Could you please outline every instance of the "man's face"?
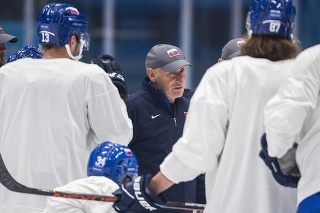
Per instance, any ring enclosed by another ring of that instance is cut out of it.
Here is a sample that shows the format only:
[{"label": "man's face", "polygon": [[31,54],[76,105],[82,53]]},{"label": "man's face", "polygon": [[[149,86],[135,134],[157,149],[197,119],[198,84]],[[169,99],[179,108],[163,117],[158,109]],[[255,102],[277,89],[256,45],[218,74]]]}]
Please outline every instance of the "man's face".
[{"label": "man's face", "polygon": [[185,83],[186,79],[186,66],[184,66],[173,72],[171,73],[159,68],[154,69],[154,79],[152,80],[155,87],[164,92],[169,100],[170,103],[173,103],[176,98],[182,97],[184,90]]},{"label": "man's face", "polygon": [[5,60],[4,57],[6,52],[6,48],[4,43],[0,43],[0,67],[4,65],[5,64]]}]

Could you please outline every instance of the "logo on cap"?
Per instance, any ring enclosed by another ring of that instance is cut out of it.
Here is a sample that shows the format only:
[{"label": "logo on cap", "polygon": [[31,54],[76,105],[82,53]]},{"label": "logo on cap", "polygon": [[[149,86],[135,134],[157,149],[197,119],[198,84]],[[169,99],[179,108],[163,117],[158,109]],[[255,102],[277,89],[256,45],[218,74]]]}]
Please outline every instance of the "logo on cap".
[{"label": "logo on cap", "polygon": [[171,57],[178,56],[181,54],[175,49],[171,49],[167,51],[167,52],[170,58]]}]

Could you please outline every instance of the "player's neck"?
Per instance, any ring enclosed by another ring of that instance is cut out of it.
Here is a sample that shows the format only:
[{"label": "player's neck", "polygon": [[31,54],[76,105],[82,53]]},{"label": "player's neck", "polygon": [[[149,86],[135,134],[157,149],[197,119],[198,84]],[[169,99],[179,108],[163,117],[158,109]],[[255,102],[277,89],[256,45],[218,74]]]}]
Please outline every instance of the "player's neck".
[{"label": "player's neck", "polygon": [[71,58],[68,55],[68,54],[65,48],[63,46],[62,48],[59,47],[50,49],[44,51],[43,59],[47,59],[60,58]]}]

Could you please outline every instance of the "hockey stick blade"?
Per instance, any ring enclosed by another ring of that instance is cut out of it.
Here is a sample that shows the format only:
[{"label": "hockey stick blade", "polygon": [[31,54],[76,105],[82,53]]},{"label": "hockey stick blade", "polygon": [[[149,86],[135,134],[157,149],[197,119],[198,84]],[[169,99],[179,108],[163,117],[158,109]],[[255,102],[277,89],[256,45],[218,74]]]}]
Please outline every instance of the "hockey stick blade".
[{"label": "hockey stick blade", "polygon": [[[32,188],[25,186],[19,183],[11,176],[6,167],[2,158],[2,156],[0,153],[0,180],[1,184],[9,190],[14,192],[30,194],[56,197],[76,199],[87,200],[107,202],[115,202],[118,198],[114,196],[109,196],[92,194],[72,193],[55,191],[53,190],[42,189]],[[173,202],[169,201],[164,205],[161,206],[161,208],[175,209],[179,210],[202,211],[206,204],[189,203],[185,203]]]}]

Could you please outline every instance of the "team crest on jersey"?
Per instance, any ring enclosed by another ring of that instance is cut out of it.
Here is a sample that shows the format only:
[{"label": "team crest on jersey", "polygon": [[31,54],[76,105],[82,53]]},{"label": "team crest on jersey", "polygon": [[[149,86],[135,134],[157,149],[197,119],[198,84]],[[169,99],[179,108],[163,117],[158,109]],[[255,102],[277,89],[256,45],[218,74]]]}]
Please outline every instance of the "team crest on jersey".
[{"label": "team crest on jersey", "polygon": [[99,167],[104,167],[106,161],[106,157],[101,158],[103,157],[100,156],[97,156],[97,161],[96,159],[95,165]]},{"label": "team crest on jersey", "polygon": [[181,54],[175,49],[171,49],[167,51],[167,52],[170,57],[178,56]]}]

